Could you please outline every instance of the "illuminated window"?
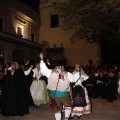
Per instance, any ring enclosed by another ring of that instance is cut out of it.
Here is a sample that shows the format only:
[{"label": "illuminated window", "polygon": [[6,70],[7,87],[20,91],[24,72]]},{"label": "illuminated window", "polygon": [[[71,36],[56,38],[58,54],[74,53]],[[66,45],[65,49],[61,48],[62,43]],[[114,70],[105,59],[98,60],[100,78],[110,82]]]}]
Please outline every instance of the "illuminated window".
[{"label": "illuminated window", "polygon": [[22,28],[21,27],[17,27],[17,35],[21,37],[23,37],[22,32]]},{"label": "illuminated window", "polygon": [[57,14],[53,14],[55,15],[51,15],[51,28],[59,27],[59,15]]},{"label": "illuminated window", "polygon": [[3,29],[3,19],[0,18],[0,31],[4,30]]}]

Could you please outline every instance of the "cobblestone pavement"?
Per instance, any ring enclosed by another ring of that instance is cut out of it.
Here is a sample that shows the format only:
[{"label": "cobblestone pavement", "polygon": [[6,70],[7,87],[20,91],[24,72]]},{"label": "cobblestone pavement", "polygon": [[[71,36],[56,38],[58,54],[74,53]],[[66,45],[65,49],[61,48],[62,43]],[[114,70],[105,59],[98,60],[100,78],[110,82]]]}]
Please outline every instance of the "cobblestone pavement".
[{"label": "cobblestone pavement", "polygon": [[[91,99],[92,105],[92,113],[90,114],[81,116],[80,120],[120,120],[120,98],[117,100],[111,103],[110,103],[105,100],[97,98],[98,99]],[[0,114],[0,120],[55,120],[53,111],[50,109],[48,103],[47,105],[43,105],[39,108],[37,108],[31,107],[30,110],[30,114],[23,116],[7,117],[5,117]],[[79,119],[75,116],[73,120],[77,120]]]}]

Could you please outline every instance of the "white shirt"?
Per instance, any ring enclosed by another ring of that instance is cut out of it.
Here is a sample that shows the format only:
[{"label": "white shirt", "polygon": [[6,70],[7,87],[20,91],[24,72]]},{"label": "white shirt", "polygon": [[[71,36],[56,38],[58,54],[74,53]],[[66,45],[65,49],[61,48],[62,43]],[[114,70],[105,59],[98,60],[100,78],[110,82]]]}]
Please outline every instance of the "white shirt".
[{"label": "white shirt", "polygon": [[[79,72],[75,72],[73,73],[73,79],[72,82],[76,82],[75,85],[79,85],[82,86],[82,84],[81,84],[83,81],[86,81],[89,77],[88,75],[83,75],[81,74],[81,77]],[[78,79],[79,79],[79,80]],[[77,82],[76,81],[77,81]]]},{"label": "white shirt", "polygon": [[[46,65],[43,61],[42,59],[40,62],[40,64],[41,74],[45,75],[48,79],[49,78],[51,74],[52,70],[53,69],[48,69]],[[69,72],[67,72],[69,81],[72,82],[73,78],[73,75]]]}]

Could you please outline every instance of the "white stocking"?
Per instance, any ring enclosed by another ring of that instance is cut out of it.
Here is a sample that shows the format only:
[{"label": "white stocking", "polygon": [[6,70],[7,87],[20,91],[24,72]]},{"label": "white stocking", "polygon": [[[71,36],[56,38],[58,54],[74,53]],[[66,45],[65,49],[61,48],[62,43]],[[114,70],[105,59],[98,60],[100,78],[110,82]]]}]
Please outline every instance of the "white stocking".
[{"label": "white stocking", "polygon": [[65,107],[65,118],[69,118],[71,113],[71,107]]},{"label": "white stocking", "polygon": [[56,113],[55,114],[55,119],[57,120],[61,120],[61,111]]}]

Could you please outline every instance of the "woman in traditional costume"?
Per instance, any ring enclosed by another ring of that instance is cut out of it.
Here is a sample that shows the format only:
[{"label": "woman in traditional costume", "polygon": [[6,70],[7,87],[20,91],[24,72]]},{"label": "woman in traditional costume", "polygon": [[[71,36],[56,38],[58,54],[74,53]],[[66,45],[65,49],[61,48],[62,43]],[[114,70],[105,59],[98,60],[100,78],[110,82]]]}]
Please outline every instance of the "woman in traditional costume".
[{"label": "woman in traditional costume", "polygon": [[71,119],[75,116],[73,115],[77,115],[77,116],[79,119],[81,115],[91,113],[91,106],[90,101],[89,99],[87,90],[85,86],[84,81],[85,81],[89,78],[88,75],[87,76],[79,65],[76,65],[75,67],[75,71],[73,73],[73,78],[72,83],[74,83],[74,85],[72,85],[72,93],[73,105],[73,109],[71,115]]},{"label": "woman in traditional costume", "polygon": [[45,81],[42,79],[42,75],[40,70],[40,66],[39,63],[37,64],[35,69],[33,69],[34,74],[33,75],[34,80],[33,81],[30,88],[31,93],[34,103],[35,106],[38,107],[42,104],[46,104],[50,102],[49,101],[48,90],[47,90]]}]

